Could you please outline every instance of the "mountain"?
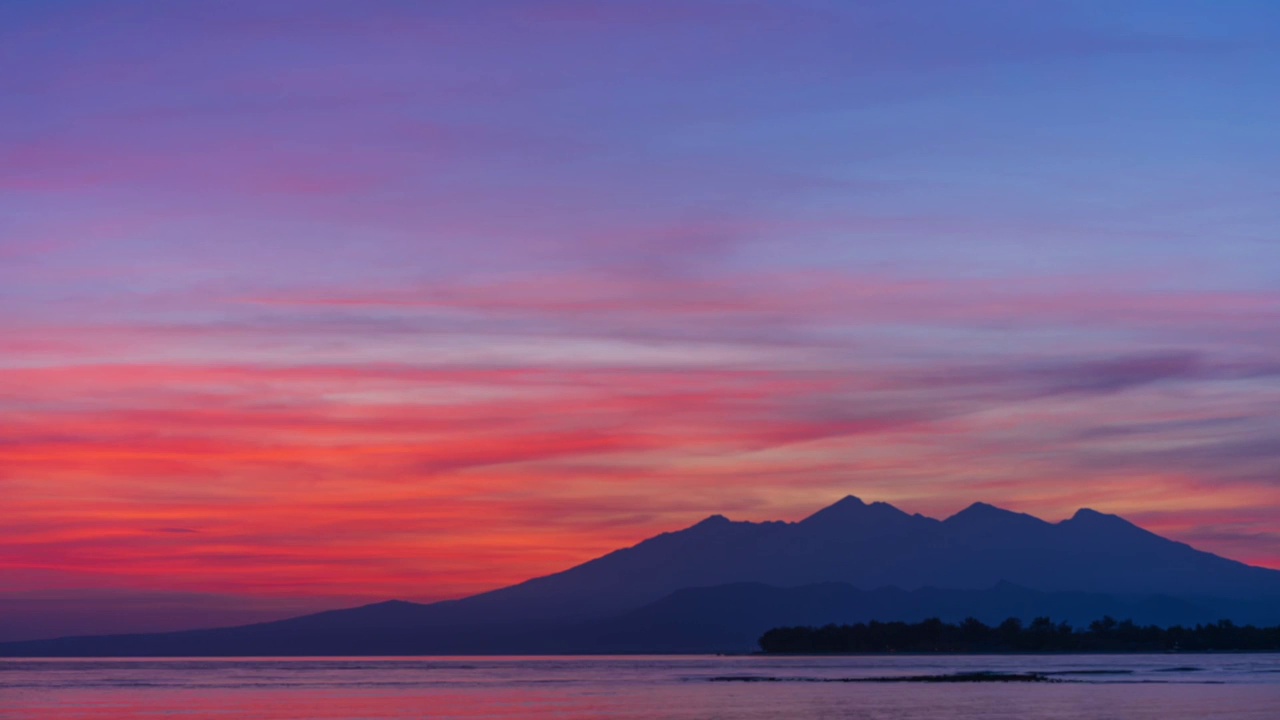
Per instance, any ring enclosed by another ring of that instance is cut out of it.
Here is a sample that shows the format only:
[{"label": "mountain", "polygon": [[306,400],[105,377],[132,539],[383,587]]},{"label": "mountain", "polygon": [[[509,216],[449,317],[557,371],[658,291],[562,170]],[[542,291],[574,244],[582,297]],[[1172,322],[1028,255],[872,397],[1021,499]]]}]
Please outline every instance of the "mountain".
[{"label": "mountain", "polygon": [[958,589],[985,589],[1003,581],[1046,592],[1065,591],[1134,595],[1208,595],[1227,598],[1280,597],[1280,571],[1251,567],[1158,536],[1115,516],[1082,509],[1070,519],[1055,524],[979,502],[943,521],[905,513],[886,503],[866,504],[852,495],[798,522],[733,522],[717,514],[683,531],[663,534],[560,573],[461,601],[467,607],[499,608],[518,603],[524,613],[547,618],[598,616],[645,604],[682,588],[754,582],[783,587],[837,581],[866,589],[892,586],[910,590],[929,586]]},{"label": "mountain", "polygon": [[865,503],[851,495],[799,522],[735,522],[717,515],[678,532],[665,533],[565,571],[464,599],[424,605],[396,601],[241,627],[157,634],[79,638],[0,644],[0,655],[86,655],[369,654],[633,651],[746,649],[740,643],[773,625],[968,616],[997,619],[1013,615],[1083,621],[1105,614],[1160,624],[1280,617],[1267,609],[1280,606],[1280,571],[1247,566],[1152,534],[1116,516],[1085,509],[1057,524],[978,502],[944,521],[905,513],[886,503]]}]

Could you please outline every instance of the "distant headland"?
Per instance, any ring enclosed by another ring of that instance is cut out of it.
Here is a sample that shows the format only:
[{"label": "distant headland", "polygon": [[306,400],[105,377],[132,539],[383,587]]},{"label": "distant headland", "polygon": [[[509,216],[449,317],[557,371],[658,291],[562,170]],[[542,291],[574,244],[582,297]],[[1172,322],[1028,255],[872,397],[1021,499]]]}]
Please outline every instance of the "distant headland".
[{"label": "distant headland", "polygon": [[760,648],[766,653],[821,654],[937,653],[1136,652],[1280,651],[1280,626],[1259,628],[1251,625],[1239,626],[1228,620],[1189,627],[1139,626],[1130,620],[1120,621],[1107,617],[1092,622],[1084,629],[1077,629],[1067,622],[1056,623],[1047,617],[1039,617],[1025,625],[1019,618],[1010,618],[996,626],[989,626],[974,618],[958,623],[946,623],[936,617],[916,623],[874,621],[849,625],[829,625],[821,627],[780,627],[765,632],[759,639]]}]

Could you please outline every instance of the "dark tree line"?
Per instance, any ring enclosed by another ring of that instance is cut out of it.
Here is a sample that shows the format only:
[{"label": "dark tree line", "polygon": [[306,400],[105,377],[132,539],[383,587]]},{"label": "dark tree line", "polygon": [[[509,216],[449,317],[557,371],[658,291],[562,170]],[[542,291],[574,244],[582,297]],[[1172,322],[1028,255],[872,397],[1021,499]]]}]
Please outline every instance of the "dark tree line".
[{"label": "dark tree line", "polygon": [[1182,627],[1139,626],[1129,620],[1119,622],[1109,616],[1091,623],[1087,629],[1077,630],[1067,623],[1054,623],[1049,617],[1039,617],[1026,626],[1018,618],[1011,618],[994,627],[970,618],[958,624],[945,623],[936,618],[913,624],[901,622],[873,622],[850,625],[828,625],[824,627],[782,627],[767,631],[759,640],[760,647],[768,653],[1005,652],[1069,651],[1080,652],[1248,651],[1280,650],[1280,626],[1265,628],[1238,626],[1226,619],[1213,624]]}]

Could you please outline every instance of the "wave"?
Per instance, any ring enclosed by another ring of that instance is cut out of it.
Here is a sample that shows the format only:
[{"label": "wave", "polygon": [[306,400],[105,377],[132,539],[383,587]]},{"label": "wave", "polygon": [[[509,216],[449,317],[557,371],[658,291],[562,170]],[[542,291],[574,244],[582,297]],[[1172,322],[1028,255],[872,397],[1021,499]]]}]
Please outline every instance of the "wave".
[{"label": "wave", "polygon": [[708,677],[703,679],[710,682],[801,682],[824,683],[961,683],[984,682],[1034,682],[1043,683],[1062,682],[1043,673],[1007,673],[982,671],[945,674],[841,678],[743,675]]}]

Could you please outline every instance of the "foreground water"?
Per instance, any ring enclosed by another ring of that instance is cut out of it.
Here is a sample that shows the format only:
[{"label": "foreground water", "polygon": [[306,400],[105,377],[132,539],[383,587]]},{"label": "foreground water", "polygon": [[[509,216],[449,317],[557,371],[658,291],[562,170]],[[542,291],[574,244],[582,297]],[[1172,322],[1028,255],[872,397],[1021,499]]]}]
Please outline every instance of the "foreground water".
[{"label": "foreground water", "polygon": [[[864,718],[870,720],[941,719],[1098,720],[1223,718],[1269,720],[1280,717],[1280,654],[1214,654],[1210,655],[790,657],[593,657],[225,659],[0,660],[0,718],[79,720],[255,718],[261,720],[373,720],[417,718],[557,718],[567,720],[610,718],[645,720],[721,718]],[[1050,682],[887,682],[979,672],[1041,675]]]}]

